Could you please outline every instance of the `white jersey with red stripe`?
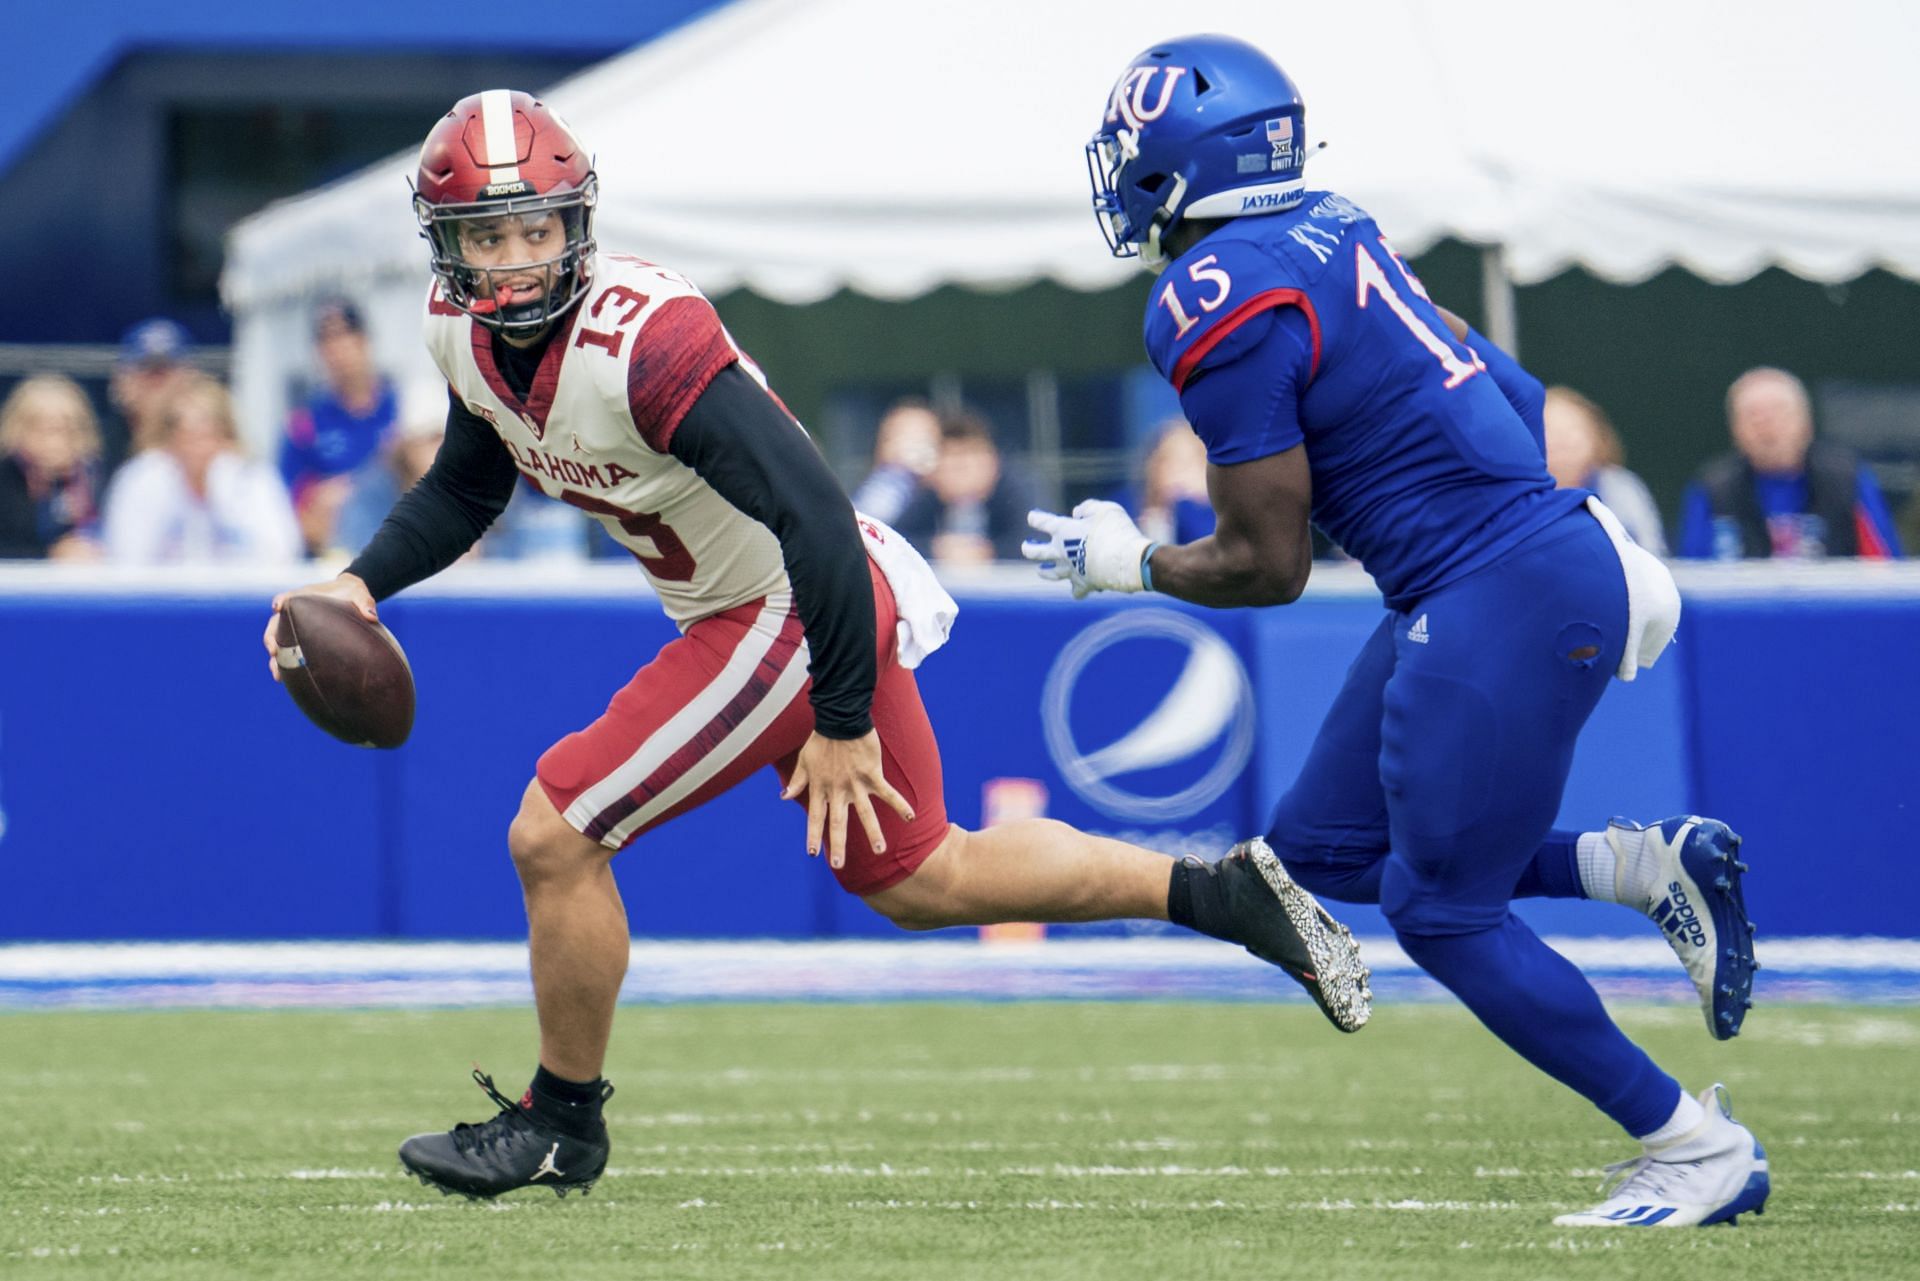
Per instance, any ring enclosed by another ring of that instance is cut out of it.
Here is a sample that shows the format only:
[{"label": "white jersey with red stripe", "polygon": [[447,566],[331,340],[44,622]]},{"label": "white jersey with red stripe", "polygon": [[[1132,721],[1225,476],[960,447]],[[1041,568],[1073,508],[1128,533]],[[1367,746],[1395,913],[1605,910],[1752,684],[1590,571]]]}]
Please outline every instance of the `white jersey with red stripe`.
[{"label": "white jersey with red stripe", "polygon": [[475,415],[493,424],[520,471],[548,495],[590,512],[638,559],[671,618],[685,624],[788,588],[780,547],[771,531],[730,504],[667,450],[680,421],[717,374],[736,361],[764,384],[759,371],[734,344],[708,301],[685,276],[629,255],[601,252],[592,259],[591,289],[559,322],[524,401],[513,392],[494,361],[491,331],[442,299],[437,281],[427,295],[425,326],[427,347],[455,393]]}]

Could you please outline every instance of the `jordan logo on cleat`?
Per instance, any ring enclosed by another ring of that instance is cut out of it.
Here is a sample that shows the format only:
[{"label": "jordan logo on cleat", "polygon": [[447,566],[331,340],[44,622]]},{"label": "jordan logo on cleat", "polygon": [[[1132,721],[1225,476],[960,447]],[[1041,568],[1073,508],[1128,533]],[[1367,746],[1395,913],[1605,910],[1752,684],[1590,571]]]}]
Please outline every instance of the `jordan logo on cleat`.
[{"label": "jordan logo on cleat", "polygon": [[556,1141],[543,1159],[541,1165],[529,1177],[529,1181],[536,1180],[543,1175],[551,1174],[557,1178],[565,1174],[555,1166],[554,1159],[557,1154],[558,1145]]},{"label": "jordan logo on cleat", "polygon": [[1426,644],[1430,641],[1427,615],[1423,613],[1414,623],[1407,633],[1407,638],[1411,643]]}]

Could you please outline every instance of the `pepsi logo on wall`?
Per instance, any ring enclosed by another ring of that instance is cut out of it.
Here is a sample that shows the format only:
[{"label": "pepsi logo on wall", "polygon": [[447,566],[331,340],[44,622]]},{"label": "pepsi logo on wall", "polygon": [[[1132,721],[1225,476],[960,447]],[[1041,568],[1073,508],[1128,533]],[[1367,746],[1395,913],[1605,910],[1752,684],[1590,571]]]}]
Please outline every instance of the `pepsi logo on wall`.
[{"label": "pepsi logo on wall", "polygon": [[1215,630],[1187,615],[1158,607],[1121,611],[1083,630],[1061,650],[1046,678],[1041,704],[1045,743],[1064,780],[1083,800],[1113,818],[1136,822],[1166,823],[1191,818],[1221,797],[1237,781],[1251,758],[1256,723],[1251,685],[1237,653]]}]

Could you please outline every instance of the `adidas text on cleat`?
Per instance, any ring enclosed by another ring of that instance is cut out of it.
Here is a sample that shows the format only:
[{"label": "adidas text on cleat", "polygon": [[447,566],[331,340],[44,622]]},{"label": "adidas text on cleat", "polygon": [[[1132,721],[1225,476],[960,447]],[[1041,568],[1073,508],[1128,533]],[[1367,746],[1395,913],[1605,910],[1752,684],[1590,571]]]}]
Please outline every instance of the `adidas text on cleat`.
[{"label": "adidas text on cleat", "polygon": [[1675,1143],[1607,1168],[1614,1181],[1607,1199],[1590,1210],[1555,1217],[1555,1226],[1598,1227],[1683,1227],[1734,1224],[1743,1213],[1762,1214],[1771,1189],[1765,1151],[1749,1131],[1731,1118],[1724,1103],[1722,1087],[1715,1085],[1699,1097],[1709,1116],[1698,1131]]},{"label": "adidas text on cleat", "polygon": [[1264,839],[1255,838],[1235,846],[1224,859],[1206,867],[1219,882],[1235,941],[1259,958],[1283,969],[1305,988],[1333,1024],[1345,1032],[1358,1031],[1371,1016],[1370,975],[1349,928],[1334,920],[1308,891],[1294,882]]},{"label": "adidas text on cleat", "polygon": [[[549,1187],[561,1198],[576,1190],[584,1196],[604,1172],[610,1149],[605,1125],[595,1116],[591,1133],[581,1137],[542,1124],[525,1105],[508,1099],[495,1088],[492,1079],[476,1069],[473,1078],[501,1110],[497,1116],[482,1124],[459,1123],[450,1132],[412,1136],[398,1151],[402,1166],[423,1183],[449,1195],[463,1195],[472,1200],[491,1198],[522,1187]],[[601,1099],[613,1093],[610,1084]]]},{"label": "adidas text on cleat", "polygon": [[1748,866],[1736,858],[1742,841],[1723,822],[1695,816],[1672,817],[1645,829],[1617,820],[1608,826],[1607,839],[1618,851],[1623,838],[1638,833],[1658,865],[1657,880],[1636,906],[1659,926],[1694,981],[1711,1034],[1722,1041],[1737,1036],[1751,1004],[1756,963],[1752,939],[1754,929],[1746,914],[1741,879]]}]

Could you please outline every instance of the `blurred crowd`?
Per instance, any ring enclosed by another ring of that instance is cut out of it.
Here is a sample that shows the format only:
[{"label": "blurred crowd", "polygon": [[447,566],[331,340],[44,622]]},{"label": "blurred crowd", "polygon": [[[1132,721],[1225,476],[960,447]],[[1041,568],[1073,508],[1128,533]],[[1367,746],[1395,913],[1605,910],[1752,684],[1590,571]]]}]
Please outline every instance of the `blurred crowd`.
[{"label": "blurred crowd", "polygon": [[[358,307],[336,297],[315,307],[312,332],[318,383],[285,424],[272,460],[249,455],[226,386],[191,365],[187,334],[166,318],[144,321],[124,337],[102,415],[78,383],[55,373],[26,378],[0,404],[0,558],[150,564],[345,562],[369,539],[397,497],[426,473],[444,434],[448,392],[441,383],[399,388],[382,372]],[[1811,397],[1793,373],[1764,366],[1739,376],[1725,395],[1730,449],[1703,465],[1686,488],[1677,525],[1669,532],[1648,487],[1628,466],[1622,438],[1599,403],[1567,386],[1549,388],[1544,411],[1548,469],[1559,486],[1593,490],[1613,509],[1636,541],[1660,554],[1693,559],[1895,558],[1920,544],[1920,493],[1897,521],[1870,468],[1848,448],[1817,437]],[[877,426],[871,469],[852,494],[856,507],[893,525],[937,564],[957,567],[1018,559],[1030,509],[1053,499],[1001,453],[993,425],[977,411],[908,399],[891,405]],[[1116,494],[1154,540],[1186,542],[1212,532],[1204,444],[1183,421],[1158,427],[1143,450],[1131,484]],[[525,485],[473,555],[491,559],[581,561],[624,554],[579,512]]]},{"label": "blurred crowd", "polygon": [[[1662,556],[1709,560],[1854,558],[1897,559],[1905,547],[1920,547],[1920,492],[1914,495],[1897,523],[1870,467],[1849,448],[1815,438],[1812,402],[1800,379],[1783,370],[1763,366],[1746,372],[1727,390],[1726,413],[1731,449],[1703,465],[1685,490],[1680,522],[1670,539],[1646,482],[1628,468],[1621,436],[1600,404],[1570,386],[1548,388],[1543,416],[1548,470],[1559,487],[1589,489],[1613,510],[1637,542]],[[1033,493],[1021,476],[1004,468],[989,423],[973,412],[938,414],[923,400],[902,400],[888,410],[878,427],[872,469],[855,493],[856,506],[891,523],[939,564],[960,565],[1016,557]],[[1206,487],[1206,446],[1186,423],[1175,418],[1154,431],[1129,489],[1113,495],[1133,512],[1143,532],[1156,541],[1188,542],[1212,532],[1214,522]],[[1319,542],[1322,556],[1340,558],[1339,548]]]},{"label": "blurred crowd", "polygon": [[[312,333],[318,384],[288,418],[271,460],[249,454],[225,384],[193,367],[186,331],[164,317],[144,321],[124,335],[102,415],[78,383],[57,373],[21,380],[0,405],[0,558],[107,562],[129,565],[283,564],[304,559],[343,564],[369,539],[397,497],[426,473],[444,434],[448,394],[443,382],[399,389],[379,368],[361,312],[350,300],[334,298],[315,308]],[[474,554],[494,558],[583,560],[605,552],[584,515],[526,486]]]}]

